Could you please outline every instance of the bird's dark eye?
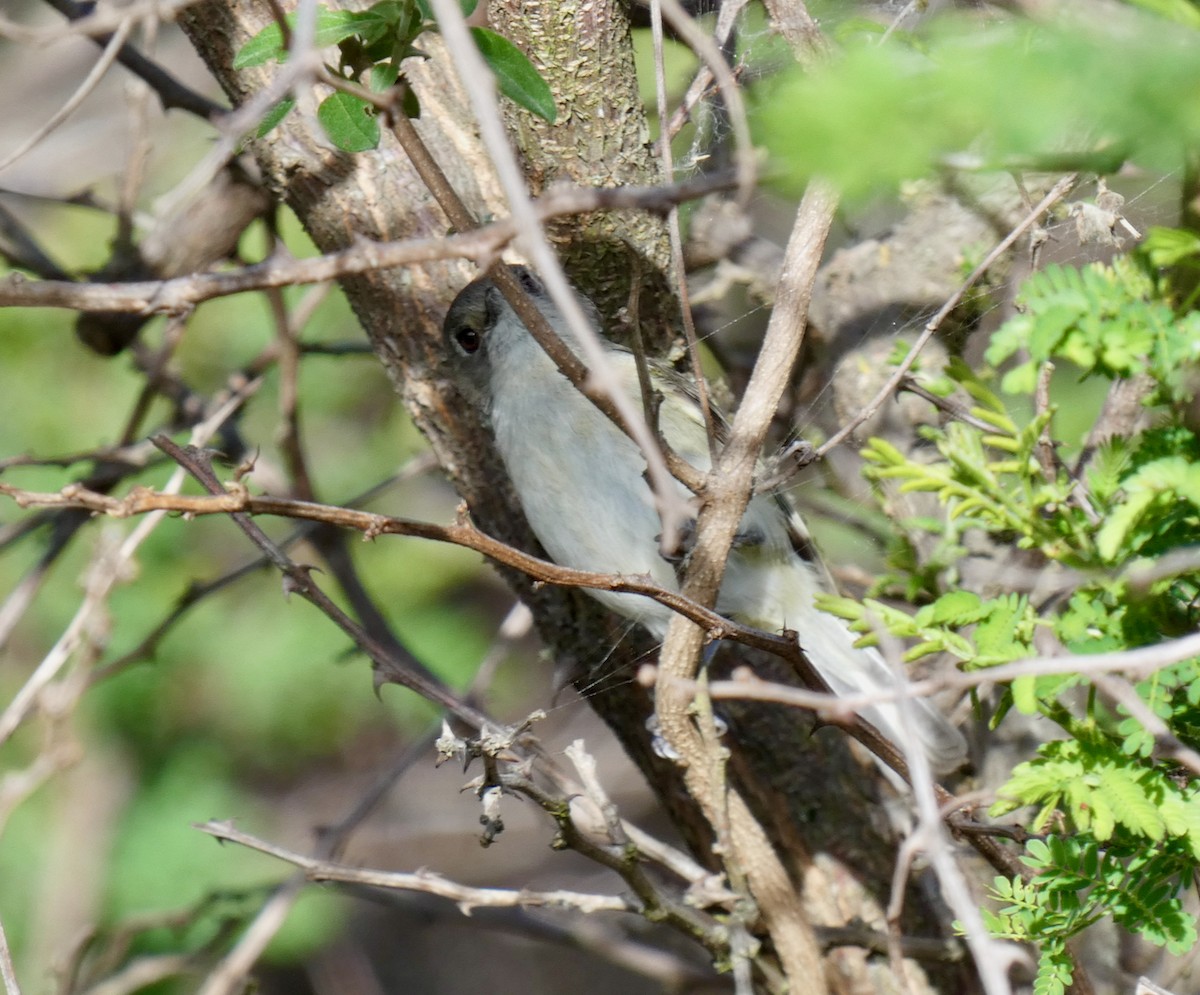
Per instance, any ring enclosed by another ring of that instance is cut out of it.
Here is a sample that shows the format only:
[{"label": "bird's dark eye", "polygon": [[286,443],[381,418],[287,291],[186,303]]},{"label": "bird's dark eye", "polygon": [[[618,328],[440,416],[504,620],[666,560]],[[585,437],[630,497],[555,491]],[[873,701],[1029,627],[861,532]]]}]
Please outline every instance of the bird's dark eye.
[{"label": "bird's dark eye", "polygon": [[455,333],[455,340],[464,353],[469,354],[473,354],[478,351],[483,341],[483,337],[477,329],[469,326],[462,326]]}]

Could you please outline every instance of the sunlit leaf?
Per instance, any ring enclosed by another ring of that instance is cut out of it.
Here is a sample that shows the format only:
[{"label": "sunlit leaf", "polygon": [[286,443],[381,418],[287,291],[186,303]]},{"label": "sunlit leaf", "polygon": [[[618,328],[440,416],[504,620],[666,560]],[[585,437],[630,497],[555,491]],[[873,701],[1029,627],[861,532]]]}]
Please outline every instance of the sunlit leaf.
[{"label": "sunlit leaf", "polygon": [[496,33],[484,28],[472,27],[471,32],[482,55],[495,75],[501,92],[520,106],[552,123],[556,120],[556,109],[553,96],[548,84],[529,60],[513,43]]},{"label": "sunlit leaf", "polygon": [[[278,23],[272,23],[247,41],[235,56],[233,64],[236,69],[248,68],[284,58],[286,54],[282,32]],[[324,7],[317,7],[314,47],[323,48],[337,43],[356,34],[361,15],[351,11],[329,10]],[[295,29],[296,14],[289,14],[286,19],[290,29]]]},{"label": "sunlit leaf", "polygon": [[369,104],[360,98],[346,93],[338,92],[323,100],[318,108],[317,116],[330,139],[337,147],[347,152],[362,152],[377,147],[380,139],[380,129],[378,120]]},{"label": "sunlit leaf", "polygon": [[266,136],[288,115],[295,105],[295,98],[287,97],[275,105],[264,117],[256,133],[259,138]]}]

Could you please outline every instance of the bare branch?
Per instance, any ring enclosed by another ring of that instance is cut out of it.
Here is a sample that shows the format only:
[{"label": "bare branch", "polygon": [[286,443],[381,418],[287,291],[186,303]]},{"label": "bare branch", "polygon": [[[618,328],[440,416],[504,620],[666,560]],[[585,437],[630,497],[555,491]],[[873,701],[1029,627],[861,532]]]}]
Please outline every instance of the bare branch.
[{"label": "bare branch", "polygon": [[925,326],[921,334],[896,369],[876,395],[867,402],[859,414],[818,447],[812,455],[812,459],[820,459],[850,436],[861,425],[873,416],[887,399],[892,396],[905,378],[922,350],[965,295],[1004,253],[1056,203],[1067,194],[1077,179],[1077,174],[1071,174],[1060,179],[1039,203],[989,252]]},{"label": "bare branch", "polygon": [[[140,545],[167,515],[165,509],[152,512],[133,529],[113,554],[113,561],[88,590],[83,602],[50,652],[46,655],[0,715],[0,743],[7,741],[28,715],[46,689],[66,665],[84,639],[91,620],[121,577],[124,565],[129,562]],[[257,386],[255,382],[246,383],[243,391],[228,400],[192,431],[192,438],[203,444],[220,425],[236,411]],[[185,477],[183,470],[176,470],[165,489],[168,494],[182,487]]]},{"label": "bare branch", "polygon": [[[744,207],[753,193],[757,180],[756,158],[743,97],[724,55],[716,43],[687,12],[678,0],[656,0],[666,20],[706,66],[715,78],[732,126],[735,145],[734,157],[738,178],[738,200]],[[661,120],[669,119],[664,113]]]},{"label": "bare branch", "polygon": [[0,924],[0,979],[4,983],[6,995],[21,995],[21,990],[16,975],[6,935],[1,921]]},{"label": "bare branch", "polygon": [[644,594],[702,624],[714,639],[737,638],[773,652],[783,652],[793,644],[783,638],[762,633],[725,618],[651,582],[635,578],[570,569],[530,555],[490,537],[470,524],[440,525],[340,507],[288,499],[251,495],[241,484],[227,484],[223,492],[204,495],[180,495],[138,487],[119,499],[72,484],[57,493],[29,492],[0,481],[0,494],[6,494],[23,507],[83,508],[119,518],[158,512],[175,512],[191,516],[217,514],[280,515],[361,531],[368,540],[387,534],[404,535],[441,541],[474,549],[541,582],[565,586]]},{"label": "bare branch", "polygon": [[[118,62],[145,82],[158,96],[164,109],[181,109],[205,119],[212,119],[226,113],[227,109],[188,87],[161,66],[149,59],[130,45],[125,44],[120,47],[117,56]],[[49,5],[73,22],[88,16],[89,10],[74,0],[45,0]],[[92,36],[99,45],[108,45],[108,37],[102,32]]]},{"label": "bare branch", "polygon": [[73,93],[53,115],[49,118],[27,139],[0,161],[0,171],[6,169],[32,149],[65,120],[95,89],[118,55],[133,26],[132,20],[124,20],[107,43],[99,59]]},{"label": "bare branch", "polygon": [[[734,537],[752,492],[754,471],[768,427],[784,391],[800,348],[812,286],[837,198],[823,186],[814,183],[804,197],[790,237],[778,300],[747,390],[732,426],[729,440],[710,476],[705,501],[697,520],[697,539],[683,586],[683,595],[701,604],[713,604]],[[722,793],[710,780],[706,749],[689,718],[686,698],[669,687],[656,697],[656,710],[665,738],[687,764],[685,776],[689,791],[715,826],[728,814],[733,852],[725,857],[742,868],[791,981],[819,992],[823,975],[819,947],[787,876],[763,829],[737,792]],[[703,637],[700,630],[678,618],[672,618],[660,662],[670,677],[690,678],[695,672]]]},{"label": "bare branch", "polygon": [[[86,284],[58,281],[32,281],[14,273],[0,281],[0,306],[59,307],[82,311],[117,311],[143,314],[183,312],[204,301],[243,292],[327,281],[367,272],[453,258],[489,259],[518,234],[514,220],[505,219],[471,231],[449,236],[391,242],[359,242],[350,248],[309,259],[269,259],[259,264],[230,271],[202,273],[166,280],[108,284]],[[660,212],[679,201],[692,199],[729,186],[728,175],[698,179],[667,187],[606,189],[570,188],[552,190],[534,205],[539,219],[604,209],[641,209]]]},{"label": "bare branch", "polygon": [[[281,883],[262,906],[233,948],[207,976],[197,995],[238,995],[243,989],[246,978],[271,940],[283,925],[310,877],[302,872]],[[375,808],[404,772],[421,758],[428,756],[435,734],[427,733],[404,750],[398,761],[390,765],[367,790],[353,807],[337,824],[322,831],[312,860],[325,860],[339,854],[352,834]]]},{"label": "bare branch", "polygon": [[6,37],[15,41],[45,45],[53,44],[67,35],[82,35],[90,37],[101,37],[116,29],[125,20],[170,20],[175,14],[200,0],[134,0],[134,2],[116,7],[101,7],[83,16],[71,19],[67,24],[49,28],[30,28],[0,17],[0,37]]},{"label": "bare branch", "polygon": [[[242,511],[231,511],[231,518],[285,577],[285,591],[299,595],[321,610],[367,654],[377,668],[377,679],[396,681],[445,708],[475,728],[483,726],[486,717],[455,695],[418,660],[408,654],[399,658],[392,652],[396,647],[383,645],[330,599],[312,577],[312,571],[295,563]],[[227,496],[226,489],[212,472],[208,457],[193,447],[181,448],[165,436],[156,436],[154,442],[201,483],[210,494],[220,495],[222,504]]]},{"label": "bare branch", "polygon": [[265,841],[236,829],[231,823],[210,821],[194,827],[224,842],[233,842],[292,864],[302,869],[307,879],[314,881],[332,881],[391,889],[424,892],[454,901],[466,915],[474,908],[491,907],[538,907],[569,908],[588,913],[603,911],[640,912],[640,906],[626,898],[560,890],[548,892],[471,887],[453,882],[431,872],[403,873],[360,868],[311,857]]},{"label": "bare branch", "polygon": [[[954,671],[932,678],[908,681],[903,688],[886,689],[853,695],[834,696],[762,680],[745,667],[736,671],[732,680],[710,682],[706,692],[715,699],[769,701],[816,711],[841,725],[847,714],[871,705],[907,698],[923,698],[949,689],[967,690],[1026,677],[1083,674],[1095,679],[1104,673],[1122,672],[1137,679],[1143,679],[1164,668],[1200,656],[1200,634],[1192,634],[1150,646],[1099,654],[1071,654],[1034,657],[972,671]],[[654,673],[653,668],[643,668],[643,680],[652,683],[671,683],[693,694],[698,690],[695,681]]]}]

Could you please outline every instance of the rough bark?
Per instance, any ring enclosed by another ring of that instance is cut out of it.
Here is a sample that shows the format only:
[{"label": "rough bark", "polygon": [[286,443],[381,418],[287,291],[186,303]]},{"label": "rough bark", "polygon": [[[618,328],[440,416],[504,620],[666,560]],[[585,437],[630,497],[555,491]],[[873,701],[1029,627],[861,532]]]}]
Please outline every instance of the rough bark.
[{"label": "rough bark", "polygon": [[[814,737],[805,716],[772,705],[729,708],[731,771],[793,874],[814,921],[833,923],[864,914],[864,904],[886,902],[894,849],[891,830],[879,820],[872,770],[851,757],[843,736],[832,729]],[[654,182],[658,177],[637,95],[624,7],[614,2],[522,4],[506,1],[493,9],[493,24],[534,57],[559,95],[560,122],[553,129],[514,109],[508,122],[536,191],[559,178],[604,185]],[[523,548],[537,550],[484,430],[440,372],[440,321],[453,294],[473,275],[466,264],[450,263],[347,279],[343,288],[410,413],[484,531]],[[329,148],[311,117],[294,111],[274,133],[250,143],[269,188],[296,213],[321,250],[336,250],[360,238],[393,239],[446,231],[446,220],[390,135],[377,152],[351,156]],[[634,253],[653,291],[643,294],[643,309],[670,325],[663,232],[657,220],[620,215],[560,226],[555,235],[579,284],[599,299],[609,314],[623,303]],[[433,58],[412,69],[412,82],[423,108],[418,128],[461,196],[478,215],[503,213],[502,200],[470,123],[467,102],[436,39],[421,40]],[[578,678],[594,707],[618,736],[699,858],[712,865],[710,829],[682,788],[677,768],[652,753],[644,723],[651,710],[648,694],[624,673],[610,681],[589,670]],[[560,661],[577,661],[580,669],[602,656],[609,671],[632,667],[646,639],[617,639],[613,623],[581,595],[547,588],[535,591],[526,579],[512,573],[506,578],[535,611],[541,633]],[[240,104],[268,80],[272,67],[234,71],[232,54],[269,19],[268,6],[243,0],[209,0],[181,16],[185,30],[234,103]],[[837,991],[881,991],[861,955],[840,954],[830,974]],[[911,931],[933,935],[939,911],[915,890],[907,905]],[[837,875],[813,871],[818,851],[839,858]],[[961,977],[945,980],[945,990],[969,990]]]},{"label": "rough bark", "polygon": [[[422,431],[482,530],[523,549],[538,550],[484,427],[442,374],[440,324],[450,299],[476,272],[465,262],[370,274],[345,280],[342,287],[415,424]],[[250,143],[268,187],[294,211],[321,251],[337,250],[359,239],[393,239],[446,232],[447,221],[397,144],[386,134],[379,150],[352,156],[330,148],[313,118],[294,112],[267,137]],[[545,587],[536,590],[524,576],[509,571],[505,578],[534,610],[540,632],[566,672],[579,674],[579,685],[589,687],[589,699],[654,786],[672,818],[699,853],[708,843],[708,826],[686,796],[674,766],[653,754],[645,724],[652,707],[645,691],[628,683],[629,671],[649,645],[645,637],[621,638],[612,621],[580,593]],[[503,214],[503,197],[476,135],[464,93],[437,38],[421,39],[430,60],[406,66],[423,108],[418,130],[469,209],[481,217]],[[187,9],[179,20],[234,105],[240,105],[269,81],[271,67],[237,71],[231,66],[237,49],[270,20],[267,5],[239,0],[212,0]],[[600,658],[606,671],[624,673],[610,682],[592,668]]]},{"label": "rough bark", "polygon": [[[532,192],[539,193],[557,181],[599,186],[652,185],[661,182],[661,171],[652,147],[637,80],[626,4],[617,3],[562,3],[555,0],[493,0],[488,9],[494,29],[519,43],[552,84],[559,116],[554,125],[507,103],[506,124],[521,158]],[[608,320],[625,304],[635,266],[641,272],[641,319],[661,334],[673,325],[674,296],[667,278],[669,247],[662,219],[643,214],[607,213],[564,219],[546,227],[576,285],[586,288]]]}]

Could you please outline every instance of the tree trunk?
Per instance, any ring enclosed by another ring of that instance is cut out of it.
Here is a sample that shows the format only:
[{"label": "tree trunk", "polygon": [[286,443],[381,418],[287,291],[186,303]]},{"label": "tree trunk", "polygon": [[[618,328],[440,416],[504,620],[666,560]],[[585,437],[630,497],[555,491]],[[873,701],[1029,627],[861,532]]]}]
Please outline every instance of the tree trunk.
[{"label": "tree trunk", "polygon": [[[840,731],[817,730],[807,713],[749,702],[724,710],[729,722],[730,771],[789,868],[814,923],[840,925],[858,916],[875,921],[888,896],[895,849],[893,833],[881,814],[874,768],[852,757]],[[506,121],[535,193],[558,179],[594,185],[651,184],[659,178],[639,100],[625,7],[616,1],[533,3],[500,0],[491,10],[494,27],[532,56],[557,96],[559,121],[554,127],[512,107]],[[474,274],[466,263],[440,263],[401,271],[377,272],[344,280],[343,288],[418,428],[424,433],[483,531],[525,549],[537,551],[486,432],[440,372],[441,319],[454,293]],[[389,133],[375,152],[350,155],[330,148],[312,115],[293,111],[273,133],[249,143],[270,189],[296,213],[322,252],[342,249],[358,239],[396,239],[445,233],[448,222]],[[684,791],[678,769],[652,752],[644,723],[653,708],[646,690],[627,678],[639,654],[650,649],[647,639],[618,639],[614,622],[579,593],[533,586],[521,575],[506,571],[506,579],[534,610],[541,634],[560,661],[577,661],[578,670],[599,657],[622,678],[605,682],[592,668],[578,675],[591,703],[617,735],[700,860],[714,867],[710,828]],[[642,296],[647,321],[673,325],[664,229],[657,218],[625,213],[562,222],[551,231],[577,283],[594,297],[609,316],[623,303],[635,253],[650,291]],[[458,192],[477,217],[508,214],[492,170],[478,143],[465,97],[438,37],[422,36],[421,46],[432,58],[405,63],[423,111],[416,127]],[[242,104],[277,68],[232,69],[234,52],[269,21],[268,5],[240,0],[210,0],[185,10],[179,18],[196,48],[235,104]],[[855,948],[830,954],[830,987],[843,992],[890,991],[898,982]],[[911,888],[906,929],[923,936],[937,936],[939,911],[921,890]],[[970,990],[958,969],[936,972],[943,991]],[[763,676],[787,679],[780,664],[756,660]]]}]

